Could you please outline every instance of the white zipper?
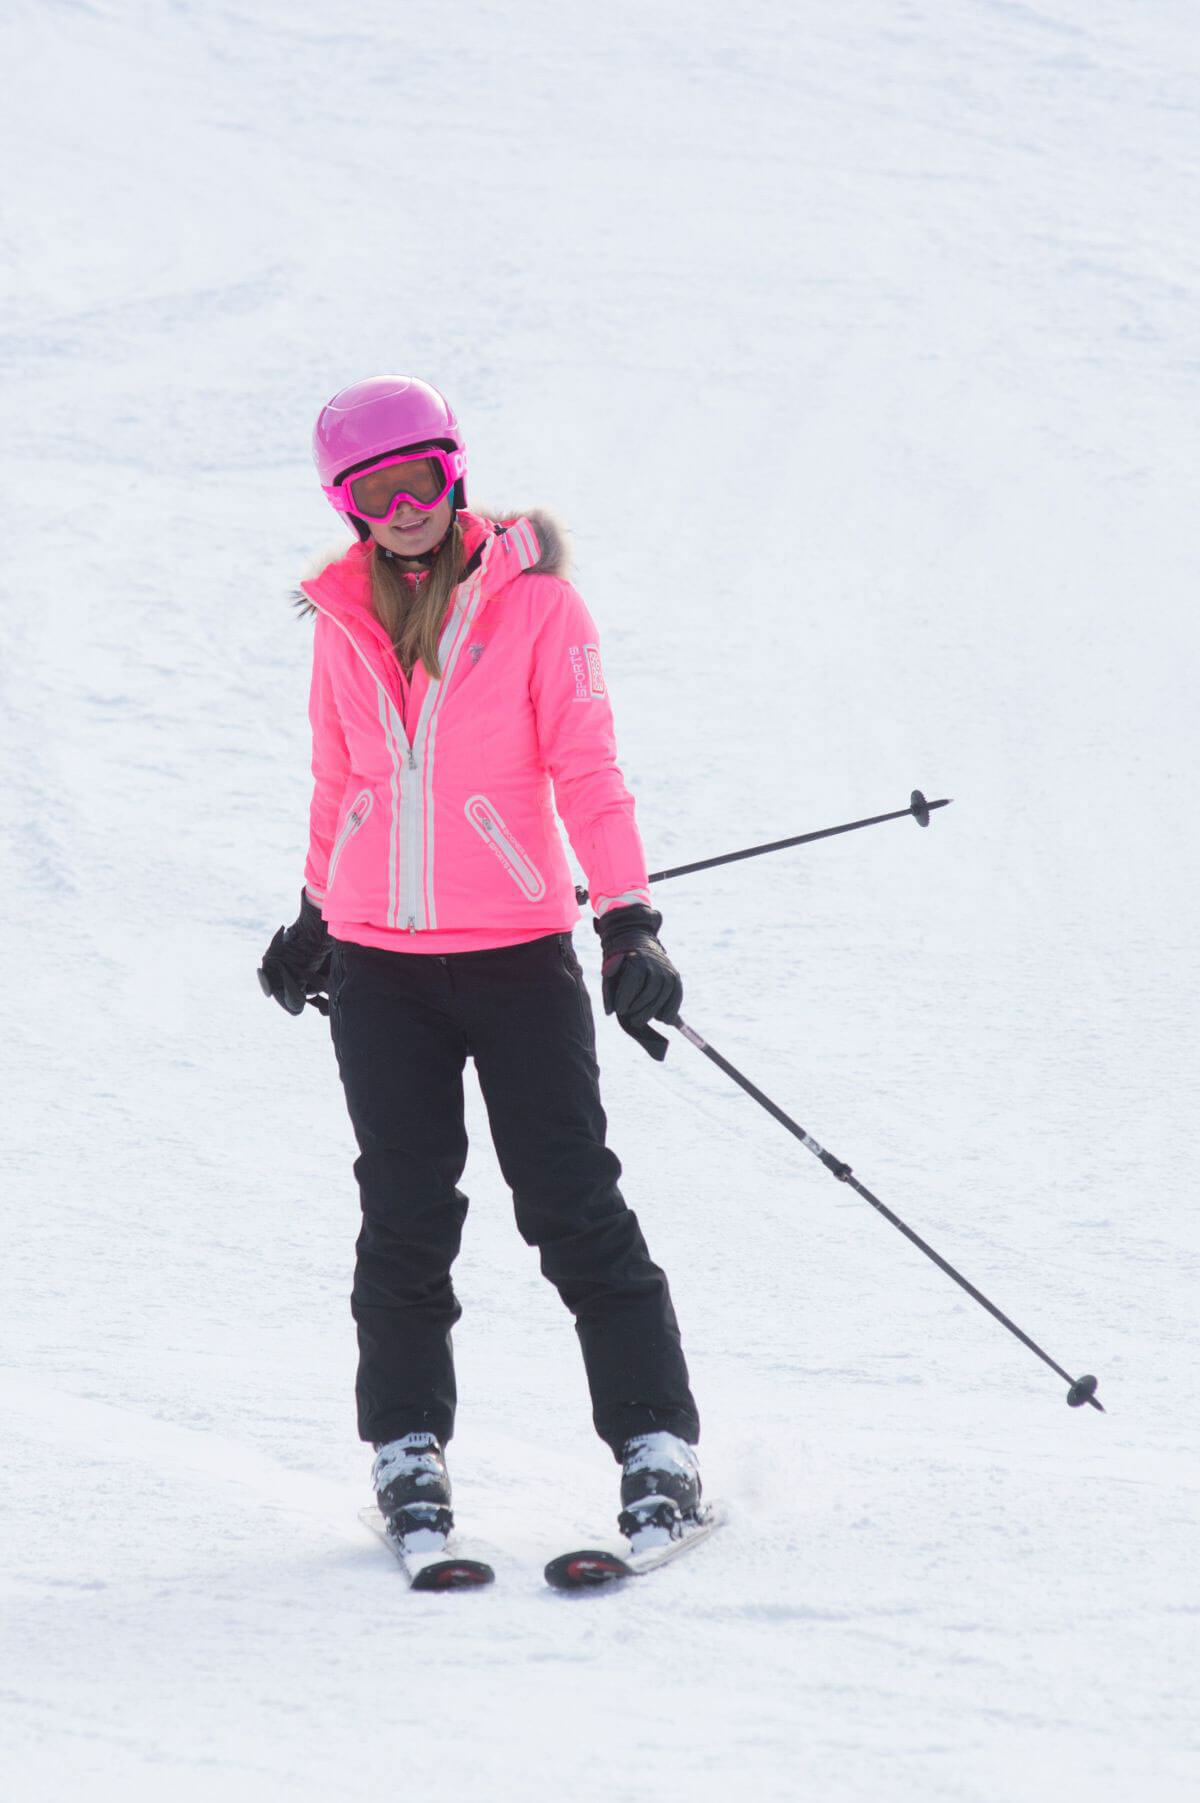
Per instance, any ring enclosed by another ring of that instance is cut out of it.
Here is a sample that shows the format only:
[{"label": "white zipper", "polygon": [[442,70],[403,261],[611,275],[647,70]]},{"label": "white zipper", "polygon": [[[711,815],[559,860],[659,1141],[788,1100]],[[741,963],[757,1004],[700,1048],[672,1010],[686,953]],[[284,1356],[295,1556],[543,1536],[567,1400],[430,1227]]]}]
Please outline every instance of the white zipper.
[{"label": "white zipper", "polygon": [[469,798],[465,805],[466,815],[475,829],[498,857],[529,901],[539,901],[545,894],[545,881],[532,861],[516,842],[486,797],[477,794]]},{"label": "white zipper", "polygon": [[408,932],[437,927],[434,886],[424,853],[427,845],[431,861],[435,844],[432,774],[433,748],[437,717],[480,603],[483,576],[477,572],[467,588],[458,585],[439,641],[440,679],[430,680],[407,754],[406,903]]},{"label": "white zipper", "polygon": [[369,815],[373,805],[373,794],[368,788],[360,792],[355,800],[332,849],[326,881],[326,893],[332,890],[336,869],[346,843],[361,827]]},{"label": "white zipper", "polygon": [[407,930],[411,933],[417,932],[418,894],[419,834],[421,823],[417,800],[421,780],[414,751],[410,745],[407,752],[402,809],[405,825],[405,871],[407,918]]}]

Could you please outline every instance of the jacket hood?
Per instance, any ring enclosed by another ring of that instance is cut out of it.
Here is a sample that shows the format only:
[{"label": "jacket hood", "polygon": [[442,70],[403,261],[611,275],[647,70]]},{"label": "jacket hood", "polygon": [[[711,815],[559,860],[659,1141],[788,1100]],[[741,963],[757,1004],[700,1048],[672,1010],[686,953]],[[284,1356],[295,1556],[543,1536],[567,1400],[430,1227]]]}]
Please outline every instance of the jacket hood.
[{"label": "jacket hood", "polygon": [[[522,513],[459,512],[458,519],[463,529],[468,570],[475,568],[487,552],[495,548],[495,540],[508,541],[510,534],[518,556],[508,580],[519,573],[542,574],[565,579],[570,569],[570,550],[567,532],[559,520],[547,510],[535,509]],[[344,563],[366,563],[370,541],[359,541],[347,546],[342,542],[315,555],[290,598],[301,615],[313,615],[316,610],[306,590],[318,583],[334,566]]]}]

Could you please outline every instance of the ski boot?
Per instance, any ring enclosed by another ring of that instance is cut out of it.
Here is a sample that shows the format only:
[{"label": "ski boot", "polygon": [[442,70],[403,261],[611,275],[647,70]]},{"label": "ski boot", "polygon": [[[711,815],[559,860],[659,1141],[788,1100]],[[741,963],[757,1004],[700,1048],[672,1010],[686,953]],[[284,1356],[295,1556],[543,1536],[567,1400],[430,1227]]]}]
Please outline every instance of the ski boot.
[{"label": "ski boot", "polygon": [[443,1546],[452,1529],[451,1491],[441,1446],[433,1433],[415,1432],[377,1446],[372,1475],[377,1504],[387,1524],[388,1533],[410,1552],[437,1550]]},{"label": "ski boot", "polygon": [[700,1502],[702,1490],[695,1448],[675,1435],[660,1431],[637,1436],[629,1440],[622,1449],[621,1511],[617,1523],[622,1534],[638,1548],[679,1538],[688,1523],[704,1518]]}]

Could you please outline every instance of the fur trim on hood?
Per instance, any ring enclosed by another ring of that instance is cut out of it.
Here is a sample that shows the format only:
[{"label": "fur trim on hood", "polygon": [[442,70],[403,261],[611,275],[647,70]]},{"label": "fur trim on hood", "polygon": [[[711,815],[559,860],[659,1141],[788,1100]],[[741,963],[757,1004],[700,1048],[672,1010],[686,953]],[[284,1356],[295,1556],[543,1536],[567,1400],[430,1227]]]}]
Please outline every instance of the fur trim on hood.
[{"label": "fur trim on hood", "polygon": [[[517,520],[527,518],[533,526],[541,549],[539,557],[525,574],[543,573],[560,578],[566,578],[570,567],[570,547],[566,529],[554,515],[544,509],[531,509],[524,513],[516,512],[493,513],[482,509],[478,514],[472,509],[467,511],[496,530],[503,530]],[[339,561],[356,546],[340,542],[315,555],[303,573],[302,581],[313,581],[334,563]],[[290,593],[290,600],[301,616],[314,614],[316,609],[300,587]]]}]

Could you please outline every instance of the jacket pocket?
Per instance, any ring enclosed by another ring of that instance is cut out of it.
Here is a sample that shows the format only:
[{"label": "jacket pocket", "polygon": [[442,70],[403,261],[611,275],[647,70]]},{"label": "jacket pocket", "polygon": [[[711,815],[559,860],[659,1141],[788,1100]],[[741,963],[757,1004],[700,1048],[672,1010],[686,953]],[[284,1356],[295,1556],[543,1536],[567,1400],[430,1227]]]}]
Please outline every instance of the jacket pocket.
[{"label": "jacket pocket", "polygon": [[327,892],[332,889],[337,866],[346,844],[360,829],[368,817],[373,807],[373,795],[371,790],[365,788],[355,799],[335,842],[331,853],[325,887]]},{"label": "jacket pocket", "polygon": [[485,796],[475,794],[466,801],[465,810],[468,819],[506,869],[528,900],[535,901],[541,900],[546,891],[545,881],[534,863],[515,840]]}]

